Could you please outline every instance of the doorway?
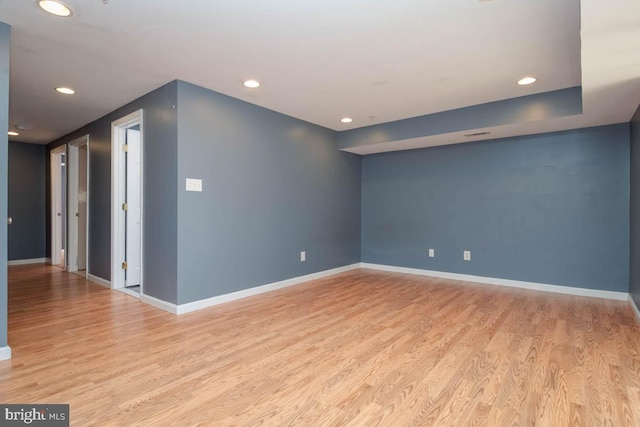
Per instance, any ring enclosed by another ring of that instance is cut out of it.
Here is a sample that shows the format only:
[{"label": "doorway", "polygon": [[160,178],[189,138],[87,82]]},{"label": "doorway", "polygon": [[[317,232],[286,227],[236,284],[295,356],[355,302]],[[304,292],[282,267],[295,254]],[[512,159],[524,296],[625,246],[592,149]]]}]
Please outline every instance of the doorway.
[{"label": "doorway", "polygon": [[143,120],[142,109],[112,123],[112,281],[112,288],[120,290],[139,298],[143,291],[143,259],[142,255],[143,217]]},{"label": "doorway", "polygon": [[67,177],[65,164],[66,150],[65,145],[53,149],[50,153],[50,163],[51,201],[51,264],[65,268],[66,225],[66,181]]},{"label": "doorway", "polygon": [[68,226],[67,271],[76,272],[86,277],[88,258],[88,208],[89,186],[89,134],[68,143],[68,157],[66,165],[68,173],[68,208],[67,222]]}]

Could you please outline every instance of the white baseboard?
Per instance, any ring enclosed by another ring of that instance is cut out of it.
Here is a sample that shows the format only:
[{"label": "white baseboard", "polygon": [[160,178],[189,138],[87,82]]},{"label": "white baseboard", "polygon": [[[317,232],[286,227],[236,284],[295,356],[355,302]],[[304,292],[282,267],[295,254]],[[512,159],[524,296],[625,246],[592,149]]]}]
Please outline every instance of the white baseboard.
[{"label": "white baseboard", "polygon": [[108,288],[111,289],[111,282],[107,280],[101,278],[88,273],[86,275],[87,280],[97,284]]},{"label": "white baseboard", "polygon": [[628,297],[630,304],[636,316],[638,321],[640,322],[640,310],[633,299],[633,298],[629,293]]},{"label": "white baseboard", "polygon": [[411,268],[365,263],[360,263],[361,268],[419,275],[463,281],[518,288],[572,295],[601,298],[624,301],[628,300],[628,293],[624,292],[601,290],[537,283],[487,277],[445,272]]},{"label": "white baseboard", "polygon": [[163,310],[173,314],[178,314],[177,305],[145,294],[140,294],[140,301],[147,304]]},{"label": "white baseboard", "polygon": [[137,292],[135,292],[125,287],[126,288],[120,288],[115,290],[117,290],[135,298],[140,299],[141,299],[141,294]]},{"label": "white baseboard", "polygon": [[141,295],[141,301],[171,313],[179,315],[199,310],[221,304],[279,289],[344,272],[359,268],[361,264],[357,263],[350,265],[332,269],[297,277],[269,284],[259,286],[235,292],[209,298],[188,303],[178,305],[164,301],[148,295]]},{"label": "white baseboard", "polygon": [[0,347],[0,360],[6,360],[11,359],[12,354],[11,352],[11,348],[8,346],[4,346],[6,347]]},{"label": "white baseboard", "polygon": [[[173,314],[179,315],[248,297],[295,285],[309,281],[360,268],[419,275],[463,281],[549,292],[572,295],[625,301],[629,299],[629,294],[624,292],[611,291],[545,284],[462,274],[367,263],[357,263],[351,265],[323,271],[251,288],[188,303],[178,305],[147,295],[141,294],[141,301],[148,304]],[[640,314],[632,300],[631,301],[634,309],[640,320]]]},{"label": "white baseboard", "polygon": [[256,295],[275,290],[291,286],[336,274],[359,268],[361,264],[358,263],[350,265],[332,269],[297,277],[273,283],[255,287],[235,292],[217,296],[206,299],[178,305],[177,308],[177,314],[182,314],[206,308],[247,297]]},{"label": "white baseboard", "polygon": [[35,264],[44,264],[47,260],[47,258],[35,258],[31,259],[27,259],[13,260],[8,261],[8,266],[24,265]]}]

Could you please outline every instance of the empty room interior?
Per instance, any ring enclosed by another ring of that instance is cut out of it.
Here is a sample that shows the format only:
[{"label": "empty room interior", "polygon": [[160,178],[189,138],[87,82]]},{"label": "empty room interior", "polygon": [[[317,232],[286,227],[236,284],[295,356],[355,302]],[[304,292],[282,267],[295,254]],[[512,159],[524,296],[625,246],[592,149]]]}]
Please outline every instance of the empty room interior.
[{"label": "empty room interior", "polygon": [[8,218],[0,238],[0,342],[0,425],[53,406],[68,405],[65,425],[272,426],[640,426],[640,2],[632,0],[293,1],[228,1],[0,0],[0,215]]}]

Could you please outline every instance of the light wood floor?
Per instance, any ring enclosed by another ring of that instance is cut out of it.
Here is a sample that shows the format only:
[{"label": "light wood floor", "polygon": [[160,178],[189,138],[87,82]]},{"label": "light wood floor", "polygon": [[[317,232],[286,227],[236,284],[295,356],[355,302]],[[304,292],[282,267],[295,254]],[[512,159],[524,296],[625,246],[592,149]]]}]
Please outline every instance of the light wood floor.
[{"label": "light wood floor", "polygon": [[627,303],[478,285],[465,285],[441,279],[358,270],[178,317],[148,306],[124,294],[108,290],[53,267],[20,266],[9,270],[9,342],[15,357],[0,363],[0,403],[70,403],[72,425],[162,426],[293,425],[297,426],[522,425],[557,426],[640,426],[640,327]]}]

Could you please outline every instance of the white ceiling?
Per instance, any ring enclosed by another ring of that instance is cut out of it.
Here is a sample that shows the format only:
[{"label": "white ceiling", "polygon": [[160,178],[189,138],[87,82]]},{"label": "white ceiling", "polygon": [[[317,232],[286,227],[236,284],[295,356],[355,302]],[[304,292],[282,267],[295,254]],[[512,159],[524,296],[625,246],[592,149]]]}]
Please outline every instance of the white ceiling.
[{"label": "white ceiling", "polygon": [[[606,123],[628,121],[640,99],[638,81],[640,74],[640,2],[633,0],[495,0],[487,3],[476,0],[406,0],[398,1],[338,0],[309,1],[291,0],[194,0],[177,2],[166,0],[66,0],[75,13],[71,18],[56,18],[41,11],[34,0],[0,0],[0,20],[12,26],[10,124],[31,127],[14,140],[38,143],[49,142],[176,78],[336,130],[344,130],[477,104],[580,85],[585,89],[585,112]],[[531,124],[504,127],[504,136],[531,132]],[[540,79],[530,87],[518,87],[514,81],[529,73]],[[63,85],[74,87],[79,92],[70,98],[55,93],[54,87]],[[258,90],[244,89],[242,82],[249,77],[263,82]],[[454,134],[437,136],[445,143],[459,142]],[[349,126],[339,122],[342,116],[354,117]],[[582,60],[581,55],[580,12],[582,6]],[[612,92],[607,104],[596,102]],[[535,132],[546,125],[538,123]]]}]

